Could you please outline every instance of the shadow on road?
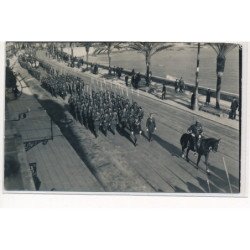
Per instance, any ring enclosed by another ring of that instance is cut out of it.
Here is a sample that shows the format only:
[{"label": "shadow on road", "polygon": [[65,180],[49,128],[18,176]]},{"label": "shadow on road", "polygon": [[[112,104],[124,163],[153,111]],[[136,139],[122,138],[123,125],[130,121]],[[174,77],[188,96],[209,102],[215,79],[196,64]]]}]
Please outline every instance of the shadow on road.
[{"label": "shadow on road", "polygon": [[133,144],[134,144],[134,143],[131,137],[129,132],[126,131],[126,129],[124,129],[120,126],[118,125],[116,130],[117,130],[118,133],[122,136],[126,138]]},{"label": "shadow on road", "polygon": [[175,192],[180,193],[186,193],[186,191],[185,190],[180,188],[176,186],[174,186],[174,188]]},{"label": "shadow on road", "polygon": [[188,188],[188,190],[192,193],[204,193],[204,191],[195,185],[189,182],[186,182],[186,184]]},{"label": "shadow on road", "polygon": [[[215,183],[219,179],[221,185],[221,180],[224,180],[223,185],[225,189],[226,186],[226,191],[229,192],[230,192],[229,185],[225,171],[218,168],[210,164],[209,165],[209,169],[215,173],[218,177],[216,178],[213,174],[214,179],[213,180]],[[238,178],[235,177],[229,173],[229,177],[230,181],[233,191],[234,192],[239,192],[240,190],[240,186],[239,188],[240,183]]]},{"label": "shadow on road", "polygon": [[181,149],[170,143],[164,140],[158,136],[159,135],[154,134],[153,139],[169,152],[172,156],[175,156],[179,158],[181,155]]}]

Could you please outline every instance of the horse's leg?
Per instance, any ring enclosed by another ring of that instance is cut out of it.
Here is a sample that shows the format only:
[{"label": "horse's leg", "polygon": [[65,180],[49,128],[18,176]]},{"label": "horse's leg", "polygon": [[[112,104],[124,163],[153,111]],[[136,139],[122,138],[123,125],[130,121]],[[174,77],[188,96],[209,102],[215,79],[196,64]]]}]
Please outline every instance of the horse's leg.
[{"label": "horse's leg", "polygon": [[188,163],[189,161],[189,160],[188,156],[190,148],[188,146],[186,153],[186,159]]},{"label": "horse's leg", "polygon": [[184,155],[185,151],[185,147],[186,146],[182,145],[182,158],[186,157],[185,156],[185,153]]},{"label": "horse's leg", "polygon": [[209,176],[210,172],[210,171],[208,167],[208,161],[209,153],[205,155],[205,162],[206,168],[206,172]]},{"label": "horse's leg", "polygon": [[199,153],[198,155],[197,164],[196,165],[198,170],[198,166],[201,158],[201,154]]}]

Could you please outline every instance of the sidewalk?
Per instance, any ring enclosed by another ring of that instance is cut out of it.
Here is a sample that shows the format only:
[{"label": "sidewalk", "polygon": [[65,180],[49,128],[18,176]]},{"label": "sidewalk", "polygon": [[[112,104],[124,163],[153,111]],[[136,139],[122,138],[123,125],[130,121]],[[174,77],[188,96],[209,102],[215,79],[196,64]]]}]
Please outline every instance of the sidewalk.
[{"label": "sidewalk", "polygon": [[[37,169],[37,175],[41,182],[41,185],[39,191],[50,191],[53,189],[56,191],[61,191],[102,192],[103,188],[79,157],[67,140],[65,139],[60,130],[51,120],[47,113],[33,95],[33,94],[24,82],[22,82],[23,86],[24,86],[22,95],[17,100],[13,99],[7,103],[8,113],[6,117],[6,121],[12,121],[16,129],[20,134],[26,150],[27,158],[27,164],[32,163],[36,163]],[[26,118],[18,119],[20,113],[26,113]],[[42,143],[43,139],[48,139],[47,145]],[[8,127],[5,133],[8,135]],[[30,169],[28,165],[26,169]]]},{"label": "sidewalk", "polygon": [[[174,88],[167,86],[166,100],[161,100],[161,93],[162,85],[157,83],[152,82],[151,86],[155,86],[157,90],[155,94],[147,93],[146,88],[142,87],[137,90],[134,89],[130,86],[126,87],[124,79],[124,76],[119,79],[116,77],[112,77],[107,80],[107,71],[102,69],[100,70],[98,75],[93,74],[90,72],[82,72],[82,70],[77,68],[69,68],[65,62],[59,62],[55,59],[49,59],[54,63],[55,63],[59,66],[63,67],[62,72],[69,72],[81,75],[90,77],[92,79],[99,80],[100,82],[112,84],[115,87],[112,89],[119,88],[123,91],[128,92],[129,95],[133,94],[142,95],[142,96],[156,100],[182,110],[202,117],[235,129],[239,130],[239,117],[237,116],[236,120],[228,119],[228,111],[230,108],[231,103],[221,100],[221,109],[222,111],[220,115],[216,114],[216,112],[211,112],[208,107],[205,109],[207,112],[201,110],[197,111],[190,110],[191,93],[186,91],[185,93],[181,94],[175,94]],[[199,103],[200,107],[203,107],[206,97],[202,95],[199,95]],[[39,60],[45,60],[48,64],[49,62],[44,55],[42,58],[40,54]],[[215,106],[215,98],[211,98],[211,107]]]}]

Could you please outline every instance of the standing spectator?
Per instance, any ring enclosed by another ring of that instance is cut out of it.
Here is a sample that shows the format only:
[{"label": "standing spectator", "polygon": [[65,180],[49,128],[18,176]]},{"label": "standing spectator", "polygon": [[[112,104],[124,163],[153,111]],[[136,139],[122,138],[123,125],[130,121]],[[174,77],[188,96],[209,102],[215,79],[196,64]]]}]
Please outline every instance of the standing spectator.
[{"label": "standing spectator", "polygon": [[211,94],[211,90],[209,88],[206,93],[206,103],[205,103],[207,106],[210,105]]},{"label": "standing spectator", "polygon": [[195,108],[194,107],[195,99],[195,95],[193,91],[191,98],[191,109]]},{"label": "standing spectator", "polygon": [[236,118],[236,113],[237,109],[239,106],[239,104],[236,98],[234,97],[232,102],[231,105],[231,110],[229,116],[229,118],[234,119]]},{"label": "standing spectator", "polygon": [[176,79],[175,84],[175,92],[177,93],[179,90],[179,81],[180,80]]},{"label": "standing spectator", "polygon": [[183,93],[185,87],[184,82],[182,78],[182,76],[179,81],[179,92],[182,93]]},{"label": "standing spectator", "polygon": [[166,99],[166,88],[165,84],[163,84],[162,93],[162,100],[165,99]]},{"label": "standing spectator", "polygon": [[148,138],[149,142],[152,141],[152,136],[156,129],[156,125],[155,120],[152,113],[150,113],[150,115],[148,119],[147,118],[146,126],[148,134]]},{"label": "standing spectator", "polygon": [[135,86],[135,75],[132,75],[131,80],[131,84],[134,88]]},{"label": "standing spectator", "polygon": [[140,81],[141,81],[141,77],[140,72],[138,72],[135,77],[135,88],[138,89]]},{"label": "standing spectator", "polygon": [[127,87],[128,85],[128,80],[129,78],[127,74],[125,77],[125,83]]}]

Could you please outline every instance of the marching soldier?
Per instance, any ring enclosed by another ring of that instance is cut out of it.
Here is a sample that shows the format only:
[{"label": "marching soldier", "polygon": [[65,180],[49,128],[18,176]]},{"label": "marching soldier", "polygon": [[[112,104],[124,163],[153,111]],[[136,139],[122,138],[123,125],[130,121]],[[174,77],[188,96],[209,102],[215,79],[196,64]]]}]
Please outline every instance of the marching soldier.
[{"label": "marching soldier", "polygon": [[148,138],[149,142],[152,141],[152,136],[156,129],[156,125],[155,120],[152,113],[150,113],[150,115],[148,119],[147,118],[146,126],[148,134]]},{"label": "marching soldier", "polygon": [[118,117],[117,112],[113,112],[110,120],[110,127],[111,131],[115,136],[115,131],[118,124]]},{"label": "marching soldier", "polygon": [[100,122],[101,116],[98,110],[95,114],[93,121],[93,126],[96,139],[99,135]]}]

